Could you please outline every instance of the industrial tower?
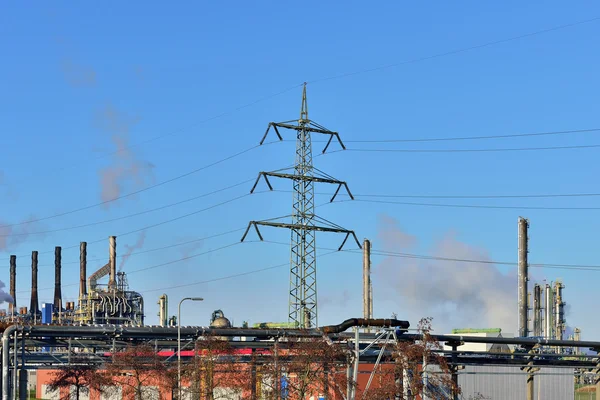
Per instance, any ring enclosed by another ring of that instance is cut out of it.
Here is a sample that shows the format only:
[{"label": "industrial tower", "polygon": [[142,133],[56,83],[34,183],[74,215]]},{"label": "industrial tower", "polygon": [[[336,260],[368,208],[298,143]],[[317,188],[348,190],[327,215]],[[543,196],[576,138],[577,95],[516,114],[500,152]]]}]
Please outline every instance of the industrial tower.
[{"label": "industrial tower", "polygon": [[[309,119],[306,95],[306,82],[303,89],[300,119],[276,123],[270,122],[260,144],[263,144],[272,126],[279,140],[283,140],[278,128],[296,130],[296,155],[294,167],[281,169],[273,172],[260,172],[250,193],[254,191],[261,177],[263,177],[269,189],[273,189],[268,177],[286,178],[293,181],[293,208],[291,216],[276,218],[264,221],[251,221],[248,226],[241,240],[245,238],[253,225],[260,240],[264,240],[258,228],[259,225],[291,229],[291,253],[289,307],[289,322],[299,327],[308,328],[318,326],[317,309],[316,250],[315,231],[341,233],[347,234],[339,248],[340,251],[351,234],[360,249],[361,246],[354,232],[317,216],[314,211],[314,183],[326,183],[338,185],[330,202],[334,200],[343,186],[352,200],[353,198],[347,184],[313,167],[311,133],[329,135],[329,139],[323,151],[324,154],[335,136],[342,149],[346,149],[337,132],[333,132]],[[291,217],[291,223],[275,222],[276,220]]]}]

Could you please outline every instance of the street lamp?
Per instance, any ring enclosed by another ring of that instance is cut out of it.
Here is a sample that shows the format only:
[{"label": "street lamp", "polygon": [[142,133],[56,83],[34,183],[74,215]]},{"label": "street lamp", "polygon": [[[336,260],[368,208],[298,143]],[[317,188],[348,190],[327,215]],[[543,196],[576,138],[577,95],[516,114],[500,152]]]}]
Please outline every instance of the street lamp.
[{"label": "street lamp", "polygon": [[197,297],[186,297],[179,302],[178,309],[177,325],[178,327],[178,400],[181,400],[181,344],[180,339],[181,341],[181,305],[185,300],[198,301],[203,301],[203,298]]}]

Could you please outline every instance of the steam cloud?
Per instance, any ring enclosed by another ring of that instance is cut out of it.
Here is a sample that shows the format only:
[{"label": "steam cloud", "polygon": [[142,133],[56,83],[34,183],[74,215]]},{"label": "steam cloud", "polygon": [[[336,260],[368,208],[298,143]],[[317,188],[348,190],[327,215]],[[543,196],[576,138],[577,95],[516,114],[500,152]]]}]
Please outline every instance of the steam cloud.
[{"label": "steam cloud", "polygon": [[25,241],[26,241],[30,233],[41,230],[41,223],[34,221],[38,218],[32,215],[19,224],[12,224],[0,220],[0,251],[16,246]]},{"label": "steam cloud", "polygon": [[139,235],[137,240],[133,246],[127,245],[127,244],[123,246],[126,250],[124,255],[122,256],[119,270],[122,270],[127,261],[133,252],[137,249],[141,249],[143,246],[146,236],[146,232],[142,231]]},{"label": "steam cloud", "polygon": [[62,64],[62,70],[66,80],[71,85],[75,87],[88,87],[96,85],[96,72],[90,67],[75,64],[70,60],[66,59]]},{"label": "steam cloud", "polygon": [[[433,317],[437,332],[447,333],[452,328],[470,327],[477,328],[502,328],[502,332],[515,333],[517,303],[516,298],[516,274],[509,276],[502,273],[492,263],[485,263],[491,260],[485,250],[475,248],[456,239],[453,234],[448,234],[435,244],[429,254],[436,257],[477,260],[485,261],[475,263],[455,261],[441,261],[413,258],[386,257],[373,271],[374,280],[378,280],[384,293],[392,291],[393,299],[399,303],[401,317],[417,320],[423,317]],[[402,231],[397,221],[384,215],[380,220],[379,238],[385,250],[397,252],[408,252],[417,242],[416,238]]]},{"label": "steam cloud", "polygon": [[7,293],[2,290],[6,285],[5,286],[4,282],[0,281],[0,304],[4,303],[5,302],[14,304],[14,300],[11,295]]},{"label": "steam cloud", "polygon": [[133,190],[138,189],[154,182],[154,165],[145,161],[139,160],[129,147],[129,133],[131,126],[135,124],[131,119],[115,109],[112,105],[108,105],[99,115],[99,121],[103,129],[112,134],[111,139],[116,151],[113,153],[111,166],[99,170],[101,190],[101,197],[102,201],[106,202],[103,207],[108,209],[114,200],[121,196],[125,187],[130,184]]}]

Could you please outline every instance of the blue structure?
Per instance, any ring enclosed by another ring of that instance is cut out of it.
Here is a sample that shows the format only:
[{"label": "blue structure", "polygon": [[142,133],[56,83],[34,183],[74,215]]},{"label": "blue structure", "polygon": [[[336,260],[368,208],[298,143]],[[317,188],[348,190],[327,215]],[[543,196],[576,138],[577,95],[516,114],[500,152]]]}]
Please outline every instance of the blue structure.
[{"label": "blue structure", "polygon": [[41,320],[42,324],[51,324],[52,322],[53,308],[53,304],[51,303],[42,303],[41,312],[42,316]]}]

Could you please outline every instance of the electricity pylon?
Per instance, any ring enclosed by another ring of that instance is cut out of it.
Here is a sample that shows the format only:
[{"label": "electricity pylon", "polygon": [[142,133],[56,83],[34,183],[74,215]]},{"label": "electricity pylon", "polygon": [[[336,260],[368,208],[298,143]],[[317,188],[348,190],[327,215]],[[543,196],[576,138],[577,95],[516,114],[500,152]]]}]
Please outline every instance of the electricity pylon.
[{"label": "electricity pylon", "polygon": [[[345,237],[339,249],[341,250],[349,237],[352,236],[360,249],[361,246],[354,232],[315,215],[314,208],[314,183],[325,183],[337,185],[337,189],[330,201],[332,202],[343,187],[351,198],[354,199],[346,183],[335,178],[313,167],[311,133],[329,135],[329,139],[323,151],[324,154],[335,136],[342,149],[346,149],[338,133],[331,131],[309,119],[306,95],[306,82],[303,89],[300,119],[276,123],[271,121],[260,143],[262,146],[272,126],[279,140],[283,140],[278,128],[296,130],[296,157],[294,167],[270,172],[260,172],[251,192],[252,194],[262,176],[270,190],[274,190],[268,177],[289,179],[293,181],[293,210],[291,216],[281,217],[263,221],[251,221],[248,226],[241,240],[244,240],[253,225],[260,240],[264,240],[257,226],[266,226],[291,229],[291,252],[289,310],[289,321],[298,327],[307,328],[318,326],[317,303],[316,250],[315,234],[318,231],[324,232],[345,233]],[[276,222],[276,220],[291,217],[291,223]]]}]

